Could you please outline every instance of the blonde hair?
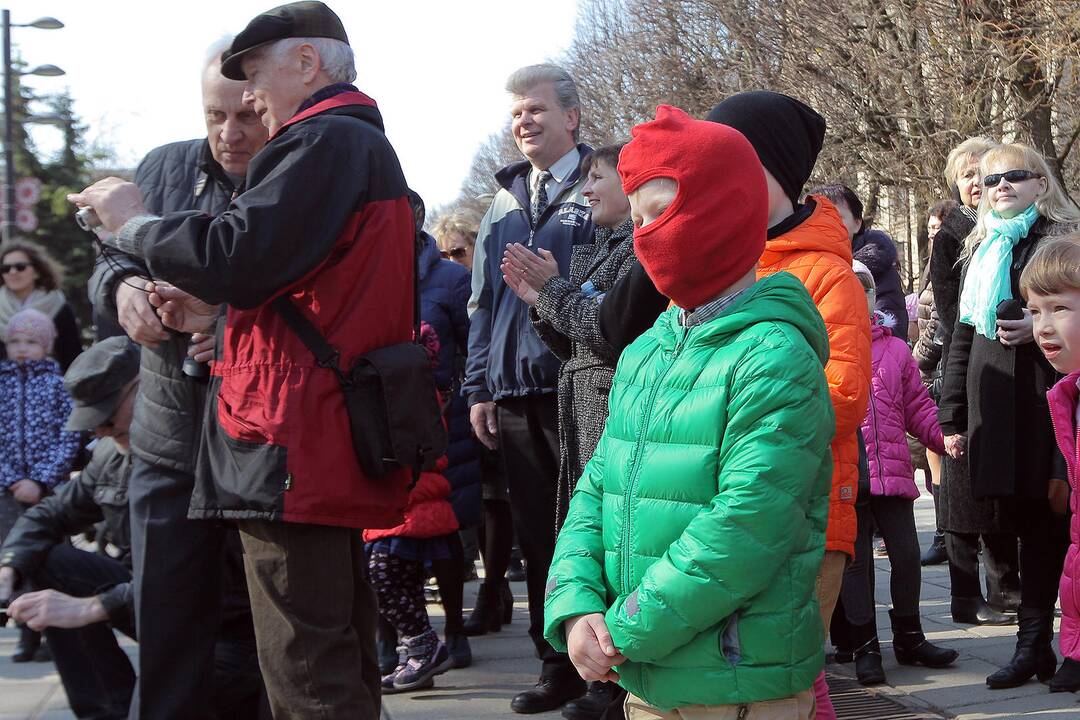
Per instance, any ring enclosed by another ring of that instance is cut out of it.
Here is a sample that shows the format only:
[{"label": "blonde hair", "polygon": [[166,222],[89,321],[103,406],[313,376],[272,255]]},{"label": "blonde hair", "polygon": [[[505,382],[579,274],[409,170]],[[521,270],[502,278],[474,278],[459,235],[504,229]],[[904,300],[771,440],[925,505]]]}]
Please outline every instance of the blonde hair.
[{"label": "blonde hair", "polygon": [[[1013,169],[1026,169],[1045,179],[1048,189],[1033,202],[1040,216],[1052,222],[1074,224],[1080,223],[1080,209],[1066,194],[1043,155],[1028,145],[1018,143],[1000,144],[985,153],[980,162],[980,168],[983,178],[988,174],[987,170],[994,163],[1005,160],[1011,164]],[[989,196],[990,192],[984,192],[979,204],[977,224],[966,239],[960,260],[969,259],[976,246],[986,237],[985,219],[991,210]]]},{"label": "blonde hair", "polygon": [[462,206],[441,216],[435,223],[432,229],[432,233],[440,250],[446,252],[450,250],[450,236],[454,234],[460,234],[469,246],[474,245],[484,213],[475,202]]},{"label": "blonde hair", "polygon": [[950,191],[956,188],[961,173],[966,166],[974,160],[979,160],[989,151],[999,146],[999,143],[989,138],[981,136],[977,136],[968,138],[952,149],[947,157],[944,172],[944,176]]},{"label": "blonde hair", "polygon": [[1020,276],[1020,292],[1026,302],[1029,292],[1043,296],[1080,289],[1080,232],[1073,232],[1046,240],[1040,244]]}]

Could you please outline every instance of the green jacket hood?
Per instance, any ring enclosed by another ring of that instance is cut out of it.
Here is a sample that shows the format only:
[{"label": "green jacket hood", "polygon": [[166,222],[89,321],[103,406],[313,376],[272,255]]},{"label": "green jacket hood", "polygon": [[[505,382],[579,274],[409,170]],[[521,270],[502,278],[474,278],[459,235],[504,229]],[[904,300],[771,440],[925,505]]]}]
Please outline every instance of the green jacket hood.
[{"label": "green jacket hood", "polygon": [[[823,364],[829,359],[829,343],[825,324],[812,299],[801,282],[788,272],[778,272],[757,281],[744,292],[718,316],[697,327],[692,342],[709,344],[720,341],[757,323],[769,321],[781,321],[796,327]],[[670,352],[677,344],[684,330],[679,323],[680,309],[672,308],[656,326],[661,347]]]}]

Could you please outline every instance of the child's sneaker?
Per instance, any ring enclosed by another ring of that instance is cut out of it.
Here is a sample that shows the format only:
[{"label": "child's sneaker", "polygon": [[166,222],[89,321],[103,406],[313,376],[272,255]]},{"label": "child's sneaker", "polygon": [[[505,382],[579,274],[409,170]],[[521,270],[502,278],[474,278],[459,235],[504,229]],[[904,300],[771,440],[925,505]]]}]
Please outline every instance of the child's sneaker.
[{"label": "child's sneaker", "polygon": [[412,638],[404,638],[403,643],[407,661],[397,671],[392,683],[395,692],[428,688],[434,685],[434,676],[442,673],[451,668],[452,660],[444,643],[439,640],[434,630],[429,630],[423,634]]}]

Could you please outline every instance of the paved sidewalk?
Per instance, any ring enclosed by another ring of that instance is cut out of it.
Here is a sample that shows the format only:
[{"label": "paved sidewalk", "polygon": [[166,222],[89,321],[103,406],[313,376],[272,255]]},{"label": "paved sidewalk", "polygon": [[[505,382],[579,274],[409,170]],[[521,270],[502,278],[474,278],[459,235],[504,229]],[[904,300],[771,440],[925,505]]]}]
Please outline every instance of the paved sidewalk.
[{"label": "paved sidewalk", "polygon": [[[985,676],[1005,664],[1013,652],[1015,627],[974,627],[953,625],[949,612],[949,580],[946,566],[924,568],[922,587],[922,613],[925,631],[932,641],[960,650],[961,656],[953,668],[941,670],[898,666],[892,654],[887,609],[890,568],[886,559],[876,560],[879,629],[881,630],[885,670],[890,684],[877,691],[911,707],[965,720],[1002,720],[1023,717],[1057,720],[1080,718],[1080,695],[1048,693],[1046,686],[1033,681],[1014,690],[990,691],[985,684]],[[517,602],[513,623],[501,632],[472,639],[474,665],[468,669],[451,671],[437,678],[433,690],[385,697],[383,716],[389,720],[435,720],[513,718],[508,705],[514,694],[533,685],[538,667],[526,632],[527,622],[523,582],[514,586]],[[13,665],[9,659],[15,643],[15,632],[9,628],[0,631],[0,720],[68,720],[73,719],[52,666],[39,664]],[[923,544],[928,543],[933,529],[933,510],[929,495],[916,501],[916,518]],[[466,602],[471,602],[477,583],[468,584]],[[851,666],[832,666],[830,670],[851,674]],[[535,716],[540,719],[561,717],[558,712]],[[428,606],[436,622],[441,608]]]}]

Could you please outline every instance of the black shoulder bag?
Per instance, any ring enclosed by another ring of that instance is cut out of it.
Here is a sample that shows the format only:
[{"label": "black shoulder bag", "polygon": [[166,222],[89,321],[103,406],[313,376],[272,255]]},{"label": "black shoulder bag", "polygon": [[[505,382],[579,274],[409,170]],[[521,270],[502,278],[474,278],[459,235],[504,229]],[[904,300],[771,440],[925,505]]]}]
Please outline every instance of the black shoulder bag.
[{"label": "black shoulder bag", "polygon": [[319,366],[335,372],[343,393],[355,452],[362,470],[368,477],[381,477],[403,468],[410,468],[415,478],[421,470],[433,470],[437,460],[446,452],[447,438],[430,360],[426,350],[420,343],[420,301],[417,250],[413,255],[414,341],[378,348],[361,356],[351,368],[344,370],[339,366],[340,354],[286,295],[276,298],[272,305],[292,330],[315,357]]}]

